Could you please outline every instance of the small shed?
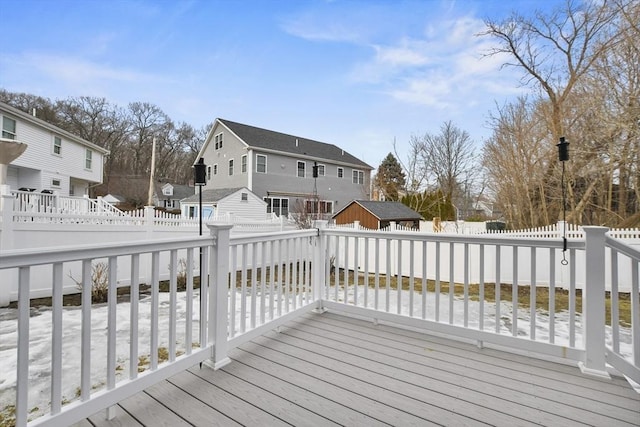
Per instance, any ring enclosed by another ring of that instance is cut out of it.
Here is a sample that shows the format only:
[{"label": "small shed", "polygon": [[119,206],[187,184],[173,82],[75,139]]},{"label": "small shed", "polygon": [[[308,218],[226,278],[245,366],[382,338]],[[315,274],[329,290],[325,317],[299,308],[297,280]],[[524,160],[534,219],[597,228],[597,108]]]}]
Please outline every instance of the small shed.
[{"label": "small shed", "polygon": [[361,226],[368,229],[379,229],[387,227],[393,222],[399,223],[402,227],[409,227],[419,229],[419,223],[422,218],[420,214],[399,202],[379,201],[353,200],[342,209],[332,216],[336,224],[349,224],[359,220]]},{"label": "small shed", "polygon": [[[202,190],[203,219],[210,219],[221,218],[228,216],[249,220],[264,221],[267,216],[266,211],[266,202],[261,199],[254,193],[246,187],[238,188],[212,189]],[[196,194],[181,200],[180,204],[182,216],[188,218],[197,218],[198,214],[199,198],[198,189],[196,189]]]}]

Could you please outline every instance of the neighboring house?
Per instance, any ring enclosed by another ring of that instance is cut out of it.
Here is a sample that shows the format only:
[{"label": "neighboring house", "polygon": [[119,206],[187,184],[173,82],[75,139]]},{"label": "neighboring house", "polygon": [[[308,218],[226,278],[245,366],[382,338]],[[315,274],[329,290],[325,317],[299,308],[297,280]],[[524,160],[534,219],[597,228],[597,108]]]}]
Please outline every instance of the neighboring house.
[{"label": "neighboring house", "polygon": [[360,200],[354,200],[333,216],[333,218],[336,224],[350,224],[358,220],[361,226],[368,229],[379,229],[387,227],[392,223],[397,223],[404,227],[410,227],[419,229],[419,223],[422,218],[420,214],[414,211],[405,205],[399,202],[372,201]]},{"label": "neighboring house", "polygon": [[104,201],[111,204],[116,206],[122,204],[126,202],[126,199],[122,196],[117,195],[113,194],[108,194],[104,196],[103,197],[103,201]]},{"label": "neighboring house", "polygon": [[0,121],[2,125],[2,138],[14,140],[28,144],[24,153],[8,166],[7,183],[14,190],[23,188],[39,192],[55,192],[64,196],[79,196],[88,195],[90,187],[103,181],[103,159],[110,152],[98,146],[22,111],[0,102]]},{"label": "neighboring house", "polygon": [[354,199],[370,199],[370,179],[372,167],[334,145],[272,131],[217,118],[199,154],[207,166],[207,183],[203,189],[246,187],[266,202],[268,212],[286,216],[290,212],[302,212],[306,210],[316,213],[333,213]]},{"label": "neighboring house", "polygon": [[181,200],[190,197],[195,193],[196,189],[192,186],[178,184],[164,183],[156,183],[154,188],[153,201],[154,206],[164,208],[171,210],[177,210],[181,208],[180,204]]},{"label": "neighboring house", "polygon": [[[226,216],[244,219],[261,221],[265,219],[267,215],[266,204],[263,200],[246,187],[217,189],[209,189],[205,190],[203,186],[202,197],[203,220],[215,217],[222,218]],[[196,194],[182,200],[181,203],[181,211],[182,217],[189,218],[198,218],[199,200],[200,196],[197,189]]]}]

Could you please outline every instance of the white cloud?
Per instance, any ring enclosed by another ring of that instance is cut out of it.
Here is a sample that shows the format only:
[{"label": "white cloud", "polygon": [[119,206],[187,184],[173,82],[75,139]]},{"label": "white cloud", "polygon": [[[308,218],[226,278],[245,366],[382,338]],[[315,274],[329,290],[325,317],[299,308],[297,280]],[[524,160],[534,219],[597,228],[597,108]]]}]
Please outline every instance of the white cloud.
[{"label": "white cloud", "polygon": [[52,82],[68,94],[101,95],[105,87],[116,85],[150,84],[156,84],[167,80],[159,76],[126,68],[113,67],[109,64],[94,62],[72,56],[56,55],[45,53],[30,52],[17,56],[3,58],[4,79],[14,84],[29,81],[36,82],[43,81]]},{"label": "white cloud", "polygon": [[[464,16],[456,19],[433,22],[426,26],[422,37],[404,38],[386,45],[376,45],[372,47],[374,52],[368,60],[354,65],[350,78],[353,83],[379,85],[396,100],[408,103],[441,108],[454,108],[458,109],[477,104],[479,98],[493,98],[522,92],[516,87],[518,80],[513,69],[500,69],[506,58],[502,56],[484,57],[489,42],[475,35],[483,29],[483,22],[476,18]],[[512,86],[505,82],[513,80]]]}]

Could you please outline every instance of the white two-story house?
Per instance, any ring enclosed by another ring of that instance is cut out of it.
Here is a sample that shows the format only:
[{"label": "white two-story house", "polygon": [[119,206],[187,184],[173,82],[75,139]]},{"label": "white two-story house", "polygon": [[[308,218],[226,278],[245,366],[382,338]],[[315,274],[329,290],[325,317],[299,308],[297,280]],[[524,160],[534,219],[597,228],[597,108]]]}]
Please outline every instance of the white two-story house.
[{"label": "white two-story house", "polygon": [[85,140],[7,104],[0,102],[0,122],[2,126],[2,138],[16,140],[27,144],[27,148],[21,156],[11,162],[7,172],[7,183],[13,190],[26,189],[39,192],[55,192],[64,196],[79,196],[88,195],[90,186],[102,183],[104,158],[109,152],[95,144]]},{"label": "white two-story house", "polygon": [[372,167],[345,151],[334,145],[217,118],[199,154],[207,166],[207,183],[203,189],[213,189],[246,187],[267,202],[267,212],[282,215],[303,210],[316,213],[331,214],[339,210],[353,199],[370,199],[370,180]]}]

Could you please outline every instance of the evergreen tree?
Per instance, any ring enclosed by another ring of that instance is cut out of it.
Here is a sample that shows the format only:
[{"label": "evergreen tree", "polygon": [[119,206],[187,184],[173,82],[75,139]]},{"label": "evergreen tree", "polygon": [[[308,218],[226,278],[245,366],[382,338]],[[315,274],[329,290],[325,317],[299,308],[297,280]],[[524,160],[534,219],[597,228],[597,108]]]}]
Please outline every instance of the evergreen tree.
[{"label": "evergreen tree", "polygon": [[393,154],[389,153],[383,160],[378,168],[374,182],[376,187],[384,196],[386,200],[398,201],[400,197],[400,192],[405,188],[405,175],[400,164]]}]

